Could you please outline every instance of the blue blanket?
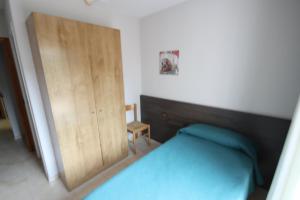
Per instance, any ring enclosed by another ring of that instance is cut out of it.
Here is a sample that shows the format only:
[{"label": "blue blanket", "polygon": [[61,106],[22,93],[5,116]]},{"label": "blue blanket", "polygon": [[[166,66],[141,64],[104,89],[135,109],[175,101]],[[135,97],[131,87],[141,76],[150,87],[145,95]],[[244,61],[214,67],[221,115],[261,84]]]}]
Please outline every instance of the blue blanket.
[{"label": "blue blanket", "polygon": [[175,200],[202,200],[243,200],[247,199],[249,193],[254,189],[255,183],[262,184],[262,179],[258,170],[256,162],[256,153],[250,142],[246,139],[233,132],[211,126],[198,124],[180,130],[176,136],[158,148],[128,167],[86,196],[84,200],[166,200],[170,199]]}]

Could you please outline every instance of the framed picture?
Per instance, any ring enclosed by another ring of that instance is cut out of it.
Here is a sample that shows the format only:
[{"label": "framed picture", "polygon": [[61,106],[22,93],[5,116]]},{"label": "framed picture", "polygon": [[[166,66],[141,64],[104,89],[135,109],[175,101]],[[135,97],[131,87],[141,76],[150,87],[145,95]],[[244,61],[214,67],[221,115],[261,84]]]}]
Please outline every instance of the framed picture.
[{"label": "framed picture", "polygon": [[179,50],[174,50],[172,51],[161,51],[159,54],[159,60],[160,64],[159,68],[160,70],[160,74],[178,75],[179,73],[178,63],[179,59]]}]

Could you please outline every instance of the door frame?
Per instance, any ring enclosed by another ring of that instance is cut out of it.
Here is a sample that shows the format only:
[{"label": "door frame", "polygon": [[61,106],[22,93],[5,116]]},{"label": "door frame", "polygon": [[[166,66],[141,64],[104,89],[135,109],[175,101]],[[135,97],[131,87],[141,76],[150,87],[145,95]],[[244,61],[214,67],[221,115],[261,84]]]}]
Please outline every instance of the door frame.
[{"label": "door frame", "polygon": [[9,78],[12,88],[15,99],[16,97],[16,102],[17,106],[16,110],[18,113],[19,118],[20,122],[20,126],[22,137],[27,148],[30,152],[36,151],[35,150],[35,143],[34,141],[32,128],[31,128],[28,114],[26,108],[24,97],[21,88],[21,83],[19,79],[15,62],[9,38],[5,37],[0,37],[0,46],[3,48],[4,58],[6,70],[8,73]]}]

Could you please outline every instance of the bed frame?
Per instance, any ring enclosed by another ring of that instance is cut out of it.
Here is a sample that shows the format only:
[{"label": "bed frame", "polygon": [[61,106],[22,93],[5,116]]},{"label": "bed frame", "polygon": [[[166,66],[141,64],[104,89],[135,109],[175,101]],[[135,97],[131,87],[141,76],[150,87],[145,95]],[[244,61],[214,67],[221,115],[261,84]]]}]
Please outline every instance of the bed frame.
[{"label": "bed frame", "polygon": [[258,152],[258,163],[265,180],[264,188],[267,189],[269,188],[283,147],[290,123],[290,120],[242,112],[229,110],[182,102],[164,99],[142,95],[140,98],[141,102],[141,118],[142,122],[149,123],[151,127],[152,139],[156,140],[163,143],[168,140],[176,134],[177,130],[190,124],[195,123],[205,123],[230,129],[240,133],[251,139],[257,146]]}]

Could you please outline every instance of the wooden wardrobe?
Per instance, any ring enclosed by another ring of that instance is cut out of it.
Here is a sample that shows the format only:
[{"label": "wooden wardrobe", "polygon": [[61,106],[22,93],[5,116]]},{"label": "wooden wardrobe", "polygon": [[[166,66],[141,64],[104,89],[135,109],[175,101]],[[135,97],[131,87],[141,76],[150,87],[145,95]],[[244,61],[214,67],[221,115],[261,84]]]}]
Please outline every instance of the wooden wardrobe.
[{"label": "wooden wardrobe", "polygon": [[36,13],[32,13],[27,21],[28,30],[34,62],[45,107],[57,160],[62,179],[68,189],[72,189],[111,165],[128,155],[128,145],[125,116],[124,89],[121,56],[120,34],[119,30],[62,18]]}]

